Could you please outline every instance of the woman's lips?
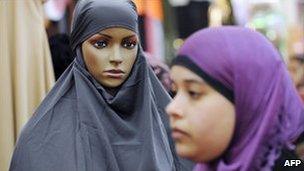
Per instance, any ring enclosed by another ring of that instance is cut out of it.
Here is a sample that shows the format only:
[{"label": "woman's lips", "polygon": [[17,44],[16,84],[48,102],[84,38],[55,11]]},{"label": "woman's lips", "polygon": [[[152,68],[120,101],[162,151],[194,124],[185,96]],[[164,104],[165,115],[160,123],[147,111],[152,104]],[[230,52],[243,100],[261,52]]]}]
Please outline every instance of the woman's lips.
[{"label": "woman's lips", "polygon": [[116,79],[121,79],[124,75],[124,71],[123,71],[119,69],[110,69],[112,70],[108,70],[104,71],[105,75],[105,76]]},{"label": "woman's lips", "polygon": [[176,128],[173,129],[172,130],[172,134],[171,134],[173,139],[177,140],[180,139],[185,138],[183,137],[187,137],[190,135],[180,129]]}]

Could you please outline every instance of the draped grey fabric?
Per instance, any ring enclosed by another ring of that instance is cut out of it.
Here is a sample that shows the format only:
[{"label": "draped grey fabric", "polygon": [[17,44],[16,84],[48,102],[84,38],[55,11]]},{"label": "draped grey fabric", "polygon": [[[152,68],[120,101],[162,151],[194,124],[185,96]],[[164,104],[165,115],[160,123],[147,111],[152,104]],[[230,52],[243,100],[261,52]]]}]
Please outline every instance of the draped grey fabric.
[{"label": "draped grey fabric", "polygon": [[137,32],[137,15],[134,4],[126,0],[84,0],[79,2],[75,9],[73,25],[71,36],[71,43],[77,55],[74,61],[59,79],[54,87],[43,101],[24,128],[18,140],[11,163],[10,171],[131,171],[156,171],[191,170],[191,164],[181,160],[176,155],[173,142],[170,136],[169,124],[164,109],[170,100],[170,98],[148,65],[140,47],[134,65],[128,79],[119,87],[115,90],[115,94],[110,93],[92,77],[85,67],[80,46],[83,41],[105,28],[114,27],[124,27]]}]

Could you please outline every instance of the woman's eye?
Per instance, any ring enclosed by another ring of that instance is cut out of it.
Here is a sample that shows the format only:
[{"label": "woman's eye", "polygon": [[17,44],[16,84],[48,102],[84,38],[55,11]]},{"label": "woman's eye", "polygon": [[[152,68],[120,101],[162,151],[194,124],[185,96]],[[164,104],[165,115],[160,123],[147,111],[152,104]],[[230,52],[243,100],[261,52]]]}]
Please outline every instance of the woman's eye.
[{"label": "woman's eye", "polygon": [[124,41],[122,45],[124,48],[131,49],[136,48],[134,47],[138,44],[136,42],[126,41],[125,42]]},{"label": "woman's eye", "polygon": [[107,46],[107,42],[105,41],[98,41],[94,43],[94,47],[96,47],[98,49],[105,48]]},{"label": "woman's eye", "polygon": [[188,91],[189,96],[193,99],[195,100],[200,98],[202,95],[202,93],[194,92],[196,91]]}]

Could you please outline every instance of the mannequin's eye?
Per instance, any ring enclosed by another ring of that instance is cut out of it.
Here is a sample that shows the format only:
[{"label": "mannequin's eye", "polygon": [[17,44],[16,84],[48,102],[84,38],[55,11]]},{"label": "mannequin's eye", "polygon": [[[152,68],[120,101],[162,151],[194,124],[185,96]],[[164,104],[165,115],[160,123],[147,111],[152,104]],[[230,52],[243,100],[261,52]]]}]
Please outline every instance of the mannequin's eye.
[{"label": "mannequin's eye", "polygon": [[98,41],[97,40],[94,44],[94,47],[98,49],[100,49],[105,48],[108,44],[106,41],[102,40]]},{"label": "mannequin's eye", "polygon": [[127,40],[122,42],[122,46],[127,49],[131,49],[130,50],[135,48],[137,44],[137,43],[138,42],[134,41]]}]

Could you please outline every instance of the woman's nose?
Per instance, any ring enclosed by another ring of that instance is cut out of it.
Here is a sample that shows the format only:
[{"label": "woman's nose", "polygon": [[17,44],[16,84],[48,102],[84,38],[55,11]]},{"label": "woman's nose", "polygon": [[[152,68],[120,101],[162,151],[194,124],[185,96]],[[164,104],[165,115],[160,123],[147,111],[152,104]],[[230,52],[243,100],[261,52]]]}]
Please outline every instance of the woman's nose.
[{"label": "woman's nose", "polygon": [[182,97],[176,97],[167,105],[166,110],[167,114],[171,117],[179,117],[177,118],[183,117],[184,113],[183,114],[183,109],[185,104],[181,103]]}]

